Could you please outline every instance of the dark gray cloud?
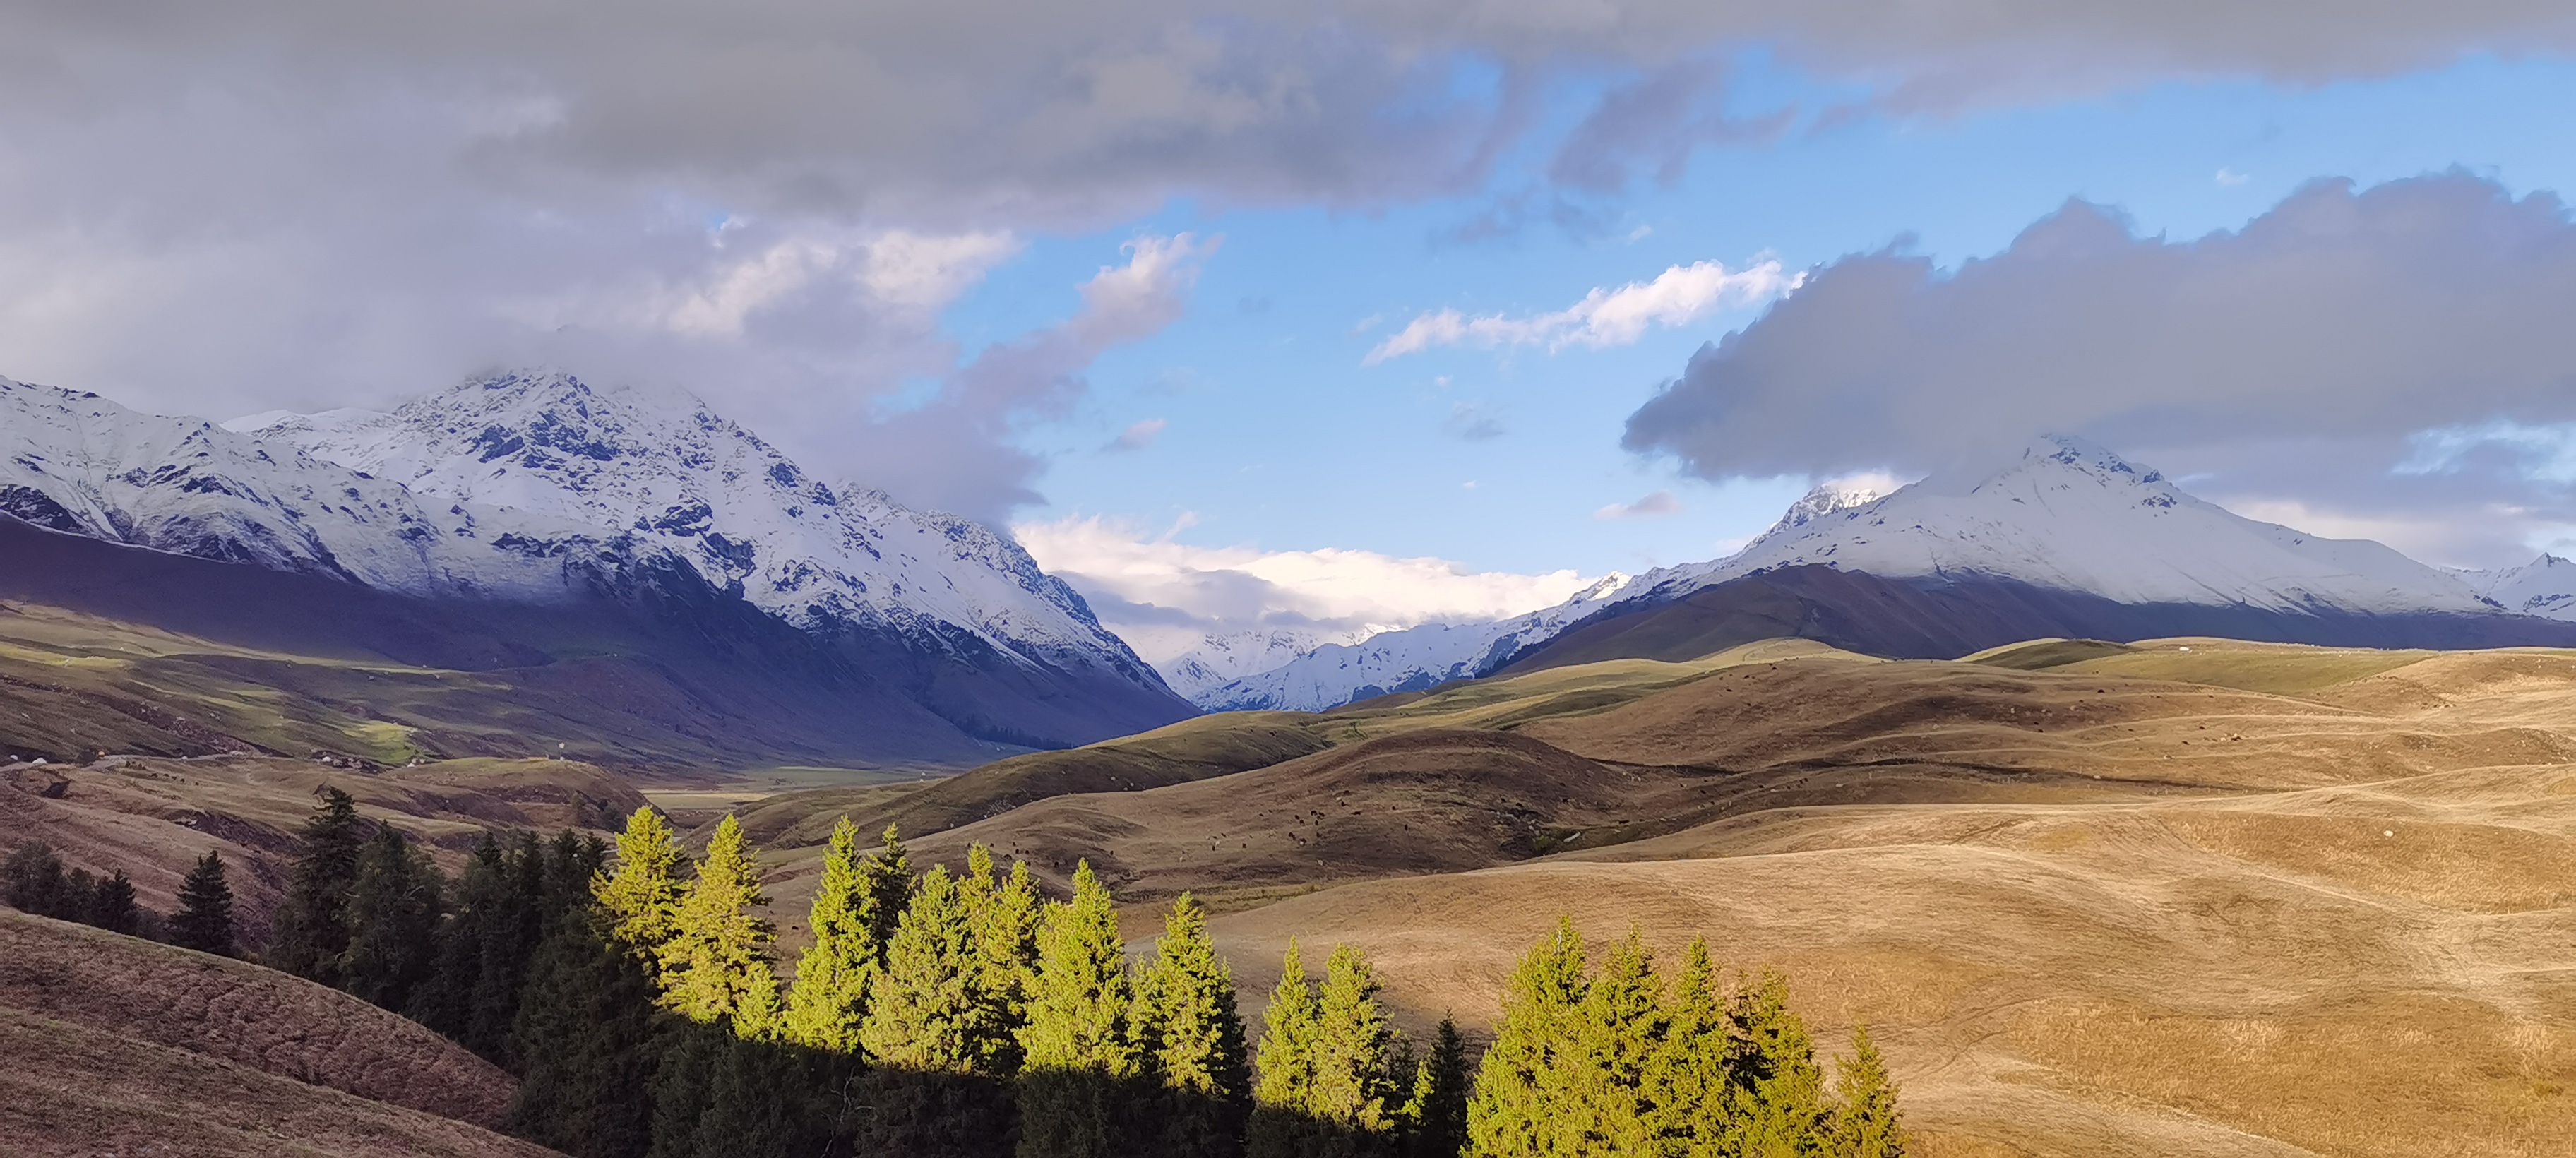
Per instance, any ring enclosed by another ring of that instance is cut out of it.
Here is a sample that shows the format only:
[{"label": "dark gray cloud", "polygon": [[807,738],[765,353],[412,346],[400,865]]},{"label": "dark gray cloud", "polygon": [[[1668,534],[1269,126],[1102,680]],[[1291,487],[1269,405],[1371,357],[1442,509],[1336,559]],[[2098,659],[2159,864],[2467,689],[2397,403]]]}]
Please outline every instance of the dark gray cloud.
[{"label": "dark gray cloud", "polygon": [[2448,548],[2489,558],[2565,518],[2566,481],[2517,463],[2548,454],[2547,440],[2511,435],[2576,422],[2576,329],[2565,322],[2576,293],[2576,224],[2553,194],[2514,195],[2490,181],[2454,172],[2356,190],[2341,180],[2311,183],[2241,229],[2183,241],[2136,236],[2116,211],[2075,200],[2027,229],[2003,252],[1944,273],[1923,257],[1892,251],[1857,255],[1826,265],[1749,327],[1699,351],[1681,377],[1631,417],[1624,441],[1633,450],[1673,454],[1699,476],[1831,475],[1872,467],[1919,473],[1977,460],[2044,430],[2088,435],[2181,475],[2204,475],[2202,490],[2335,510],[2356,522],[2504,504],[2520,513],[2485,516],[2483,542]]}]

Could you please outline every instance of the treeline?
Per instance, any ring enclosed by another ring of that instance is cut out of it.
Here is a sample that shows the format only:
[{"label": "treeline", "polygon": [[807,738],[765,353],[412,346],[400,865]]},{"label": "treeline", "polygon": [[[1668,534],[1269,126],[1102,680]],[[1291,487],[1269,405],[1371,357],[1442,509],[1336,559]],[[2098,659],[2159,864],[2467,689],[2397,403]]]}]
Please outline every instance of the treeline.
[{"label": "treeline", "polygon": [[66,868],[55,850],[42,842],[22,842],[0,866],[0,901],[24,912],[91,925],[113,932],[167,941],[188,948],[228,956],[237,955],[232,896],[220,854],[210,851],[200,859],[183,882],[177,911],[167,917],[138,904],[132,882],[120,866],[103,879],[81,868]]},{"label": "treeline", "polygon": [[870,850],[846,819],[834,830],[809,918],[814,938],[782,985],[756,855],[729,816],[694,860],[658,812],[638,810],[610,852],[597,838],[488,835],[453,883],[397,829],[362,820],[348,797],[331,789],[307,825],[265,960],[420,1020],[520,1076],[511,1132],[581,1158],[819,1155],[1015,1158],[1421,1158],[1624,1155],[1682,1158],[1885,1158],[1904,1154],[1893,1085],[1864,1034],[1829,1084],[1775,974],[1728,988],[1698,943],[1668,981],[1633,934],[1593,966],[1569,922],[1520,963],[1493,1044],[1478,1065],[1449,1021],[1419,1047],[1392,1028],[1367,959],[1337,946],[1313,976],[1293,940],[1255,1047],[1240,1016],[1234,979],[1192,897],[1174,902],[1150,951],[1128,957],[1111,894],[1085,864],[1064,900],[1044,897],[1024,863],[1003,869],[978,845],[962,870],[914,868],[892,829]]}]

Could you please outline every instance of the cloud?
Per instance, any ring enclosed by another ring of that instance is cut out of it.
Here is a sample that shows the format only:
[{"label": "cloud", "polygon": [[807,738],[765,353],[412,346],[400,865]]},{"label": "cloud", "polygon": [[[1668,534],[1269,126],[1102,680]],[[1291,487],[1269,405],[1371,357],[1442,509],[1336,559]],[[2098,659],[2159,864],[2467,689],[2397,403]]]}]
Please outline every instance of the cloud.
[{"label": "cloud", "polygon": [[1472,442],[1488,441],[1502,437],[1507,432],[1496,415],[1482,405],[1461,402],[1453,404],[1450,412],[1441,425],[1444,432],[1463,441]]},{"label": "cloud", "polygon": [[1685,508],[1669,490],[1659,490],[1630,503],[1604,506],[1595,512],[1593,517],[1598,520],[1615,520],[1669,516],[1680,512]]},{"label": "cloud", "polygon": [[1129,452],[1140,451],[1149,447],[1167,426],[1166,419],[1154,418],[1140,421],[1130,425],[1120,434],[1103,447],[1104,452]]},{"label": "cloud", "polygon": [[1554,605],[1594,580],[1567,570],[1538,575],[1476,571],[1437,557],[1400,558],[1359,550],[1266,551],[1248,546],[1207,548],[1174,541],[1184,523],[1161,535],[1121,521],[1092,516],[1068,516],[1057,520],[1019,523],[1011,530],[1045,569],[1068,580],[1090,600],[1103,620],[1151,662],[1162,662],[1195,647],[1205,634],[1288,626],[1355,635],[1442,619],[1488,619]]},{"label": "cloud", "polygon": [[1420,315],[1372,349],[1363,360],[1366,365],[1447,344],[1484,347],[1543,345],[1553,352],[1569,345],[1599,347],[1633,344],[1652,326],[1677,327],[1723,309],[1755,305],[1796,290],[1804,275],[1786,274],[1777,260],[1768,260],[1736,272],[1713,260],[1669,268],[1650,282],[1630,282],[1615,289],[1596,288],[1565,310],[1519,318],[1497,314],[1469,317],[1452,308]]},{"label": "cloud", "polygon": [[[2565,303],[2576,298],[2576,223],[2552,194],[2515,195],[2488,181],[2455,172],[2358,189],[2341,180],[2311,183],[2239,229],[2187,240],[2137,236],[2117,211],[2077,200],[2029,227],[2003,252],[1944,273],[1924,258],[1893,250],[1850,256],[1825,267],[1747,328],[1701,350],[1674,383],[1630,417],[1624,443],[1633,450],[1674,455],[1701,477],[1827,475],[1878,467],[1920,472],[1976,461],[2042,430],[2083,434],[2240,496],[2367,504],[2432,501],[2476,505],[2509,496],[2545,519],[2567,496],[2536,463],[2554,443],[2530,431],[2576,421],[2576,329],[2564,324]],[[2526,467],[2430,475],[2480,446]],[[2425,464],[2412,481],[2390,473],[2402,460]]]}]

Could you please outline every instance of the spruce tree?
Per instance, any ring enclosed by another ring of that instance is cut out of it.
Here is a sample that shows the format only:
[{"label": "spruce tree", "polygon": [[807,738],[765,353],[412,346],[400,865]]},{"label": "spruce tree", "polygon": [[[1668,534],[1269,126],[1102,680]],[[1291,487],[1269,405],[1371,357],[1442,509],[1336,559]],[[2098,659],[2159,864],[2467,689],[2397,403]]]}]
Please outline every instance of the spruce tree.
[{"label": "spruce tree", "polygon": [[547,871],[544,850],[532,832],[521,831],[514,836],[500,862],[499,887],[485,898],[486,907],[481,916],[481,954],[469,1003],[469,1019],[466,1044],[506,1068],[515,1068],[518,1060],[509,1053],[508,1043],[529,968],[544,937]]},{"label": "spruce tree", "polygon": [[868,1056],[875,1065],[922,1072],[966,1073],[974,1067],[974,1024],[980,1013],[975,992],[977,963],[973,930],[957,883],[944,867],[935,867],[919,879],[867,997],[868,1014],[861,1038]]},{"label": "spruce tree", "polygon": [[1567,1109],[1562,1103],[1562,1071],[1572,1045],[1570,1030],[1588,988],[1583,941],[1569,919],[1563,919],[1554,933],[1524,956],[1508,982],[1496,1038],[1479,1067],[1467,1118],[1471,1152],[1481,1155],[1553,1155],[1565,1152],[1558,1127]]},{"label": "spruce tree", "polygon": [[84,923],[112,932],[131,935],[136,932],[141,916],[132,882],[121,867],[113,870],[109,877],[99,881],[90,889],[81,919]]},{"label": "spruce tree", "polygon": [[863,916],[871,923],[875,941],[880,946],[889,944],[909,900],[914,881],[907,851],[899,839],[896,826],[890,823],[881,835],[881,847],[864,862],[864,891],[872,900],[863,910]]},{"label": "spruce tree", "polygon": [[767,900],[760,890],[760,871],[735,817],[729,814],[718,825],[697,874],[684,891],[676,913],[672,935],[660,950],[664,1006],[698,1022],[734,1021],[736,1032],[751,1037],[768,1027],[740,1019],[756,991],[764,990],[774,1002],[775,984],[767,956],[774,937],[771,926],[754,911]]},{"label": "spruce tree", "polygon": [[1049,907],[1039,934],[1039,965],[1021,1043],[1023,1053],[1021,1158],[1111,1158],[1131,1148],[1118,1128],[1121,1111],[1111,1090],[1138,1075],[1140,1058],[1130,1022],[1131,997],[1113,901],[1086,861],[1078,865],[1071,901]]},{"label": "spruce tree", "polygon": [[1315,1041],[1306,1111],[1322,1133],[1321,1145],[1310,1145],[1304,1152],[1315,1155],[1379,1155],[1391,1152],[1395,1090],[1387,1067],[1394,1032],[1376,998],[1379,986],[1362,953],[1350,946],[1338,946],[1327,962],[1326,975],[1317,998]]},{"label": "spruce tree", "polygon": [[168,927],[172,942],[186,948],[227,957],[238,954],[234,924],[234,899],[227,880],[225,866],[218,852],[210,849],[187,874],[179,893],[179,906]]},{"label": "spruce tree", "polygon": [[454,887],[451,914],[438,925],[436,962],[427,981],[413,988],[407,1015],[491,1060],[504,1055],[507,1042],[478,1035],[475,1013],[485,973],[486,944],[501,936],[510,888],[508,858],[495,833],[486,830]]},{"label": "spruce tree", "polygon": [[412,992],[427,981],[436,964],[441,885],[435,866],[414,851],[400,830],[384,824],[362,851],[348,906],[350,942],[340,969],[349,991],[364,1000],[395,1011],[406,1010]]},{"label": "spruce tree", "polygon": [[289,886],[275,919],[272,942],[266,958],[272,967],[336,987],[343,981],[340,968],[349,944],[346,906],[355,878],[359,854],[369,834],[369,825],[357,815],[353,798],[336,787],[325,787],[314,815],[305,823]]},{"label": "spruce tree", "polygon": [[616,865],[608,874],[596,878],[592,892],[611,917],[615,937],[658,969],[658,952],[673,934],[689,862],[666,820],[649,805],[632,812],[616,842]]},{"label": "spruce tree", "polygon": [[1831,1153],[1837,1158],[1905,1158],[1908,1140],[1900,1122],[1897,1106],[1898,1088],[1886,1069],[1884,1059],[1871,1041],[1865,1026],[1854,1026],[1853,1056],[1837,1060],[1837,1084],[1833,1119]]},{"label": "spruce tree", "polygon": [[794,983],[789,992],[782,1030],[785,1039],[812,1049],[849,1053],[860,1051],[870,983],[884,963],[885,949],[873,918],[878,898],[868,886],[867,867],[857,848],[857,829],[846,816],[835,825],[824,861],[821,881],[809,912],[814,942],[799,959]]},{"label": "spruce tree", "polygon": [[642,1158],[649,1146],[653,1112],[651,1085],[659,1059],[651,980],[644,963],[615,943],[605,913],[586,906],[558,921],[536,956],[512,1032],[511,1053],[522,1060],[522,1077],[509,1111],[508,1128],[513,1134],[578,1158]]},{"label": "spruce tree", "polygon": [[1562,1091],[1558,1124],[1565,1148],[1578,1153],[1648,1154],[1659,1123],[1647,1089],[1648,1070],[1667,1027],[1663,988],[1638,929],[1632,928],[1628,936],[1605,957],[1573,1013],[1567,1051],[1558,1066]]},{"label": "spruce tree", "polygon": [[1308,1139],[1315,1078],[1315,1059],[1321,1023],[1316,990],[1303,964],[1299,943],[1291,938],[1283,961],[1282,974],[1264,1012],[1264,1031],[1258,1044],[1254,1100],[1245,1140],[1245,1158],[1301,1158]]},{"label": "spruce tree", "polygon": [[1739,1152],[1747,1158],[1797,1158],[1818,1152],[1827,1144],[1830,1121],[1823,1077],[1803,1022],[1787,1006],[1787,982],[1778,972],[1766,970],[1755,982],[1738,993],[1729,1008],[1732,1047],[1729,1060],[1733,1115],[1739,1124]]},{"label": "spruce tree", "polygon": [[1445,1015],[1437,1030],[1430,1055],[1417,1068],[1412,1092],[1402,1116],[1405,1124],[1404,1158],[1459,1158],[1467,1143],[1467,1108],[1472,1078],[1464,1043],[1453,1019]]},{"label": "spruce tree", "polygon": [[1716,1158],[1733,1153],[1738,1133],[1734,1125],[1729,1076],[1730,1025],[1725,1001],[1705,939],[1695,938],[1686,952],[1685,963],[1672,988],[1663,1037],[1656,1045],[1644,1077],[1657,1153],[1683,1158]]},{"label": "spruce tree", "polygon": [[975,994],[981,1008],[971,1046],[977,1072],[1004,1075],[1016,1074],[1024,1065],[1020,1037],[1028,1022],[1028,1009],[1038,963],[1038,934],[1045,909],[1025,863],[1015,863],[1007,879],[997,881],[990,851],[978,843],[969,848],[969,870],[961,889],[974,933],[977,963]]},{"label": "spruce tree", "polygon": [[1205,910],[1186,892],[1173,903],[1154,954],[1138,984],[1136,1020],[1148,1070],[1164,1092],[1161,1138],[1144,1140],[1153,1152],[1178,1158],[1199,1155],[1223,1155],[1239,1150],[1250,1094],[1244,1030],[1229,964],[1217,954],[1206,926]]}]

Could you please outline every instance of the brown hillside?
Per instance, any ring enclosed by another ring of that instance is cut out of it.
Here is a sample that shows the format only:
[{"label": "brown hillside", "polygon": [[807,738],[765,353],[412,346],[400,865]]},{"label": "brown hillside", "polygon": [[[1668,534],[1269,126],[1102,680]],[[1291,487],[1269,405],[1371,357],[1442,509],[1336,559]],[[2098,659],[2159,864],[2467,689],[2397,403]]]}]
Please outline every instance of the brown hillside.
[{"label": "brown hillside", "polygon": [[0,908],[0,1008],[102,1034],[175,1049],[437,1116],[497,1127],[515,1086],[508,1074],[414,1022],[331,989],[261,967]]}]

